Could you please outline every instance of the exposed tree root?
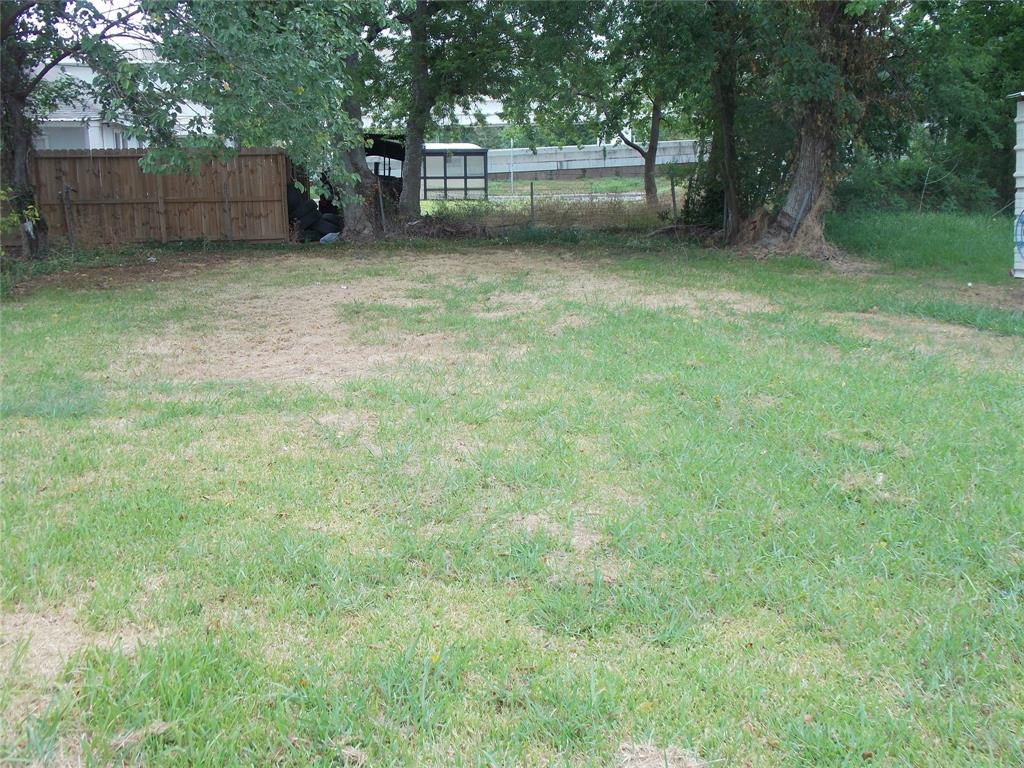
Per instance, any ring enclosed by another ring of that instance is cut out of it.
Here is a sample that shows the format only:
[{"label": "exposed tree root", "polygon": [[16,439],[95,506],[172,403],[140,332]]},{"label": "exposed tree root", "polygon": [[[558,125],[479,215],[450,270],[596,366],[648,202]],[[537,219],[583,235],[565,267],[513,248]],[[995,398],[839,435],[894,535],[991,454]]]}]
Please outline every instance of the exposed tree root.
[{"label": "exposed tree root", "polygon": [[781,224],[779,218],[770,219],[766,211],[760,208],[741,230],[741,237],[749,238],[745,241],[750,244],[749,254],[757,258],[764,258],[783,255],[802,255],[825,261],[834,260],[840,255],[840,250],[826,240],[823,225],[823,215],[830,205],[829,195],[821,194],[798,224],[795,232]]}]

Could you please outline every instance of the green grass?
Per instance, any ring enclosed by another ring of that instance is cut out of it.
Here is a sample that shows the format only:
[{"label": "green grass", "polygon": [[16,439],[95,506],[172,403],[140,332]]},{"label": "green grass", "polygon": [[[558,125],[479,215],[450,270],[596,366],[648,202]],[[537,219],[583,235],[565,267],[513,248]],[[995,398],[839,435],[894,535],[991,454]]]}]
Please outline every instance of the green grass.
[{"label": "green grass", "polygon": [[831,215],[827,223],[827,236],[839,246],[896,268],[946,274],[957,280],[988,283],[1005,281],[1012,262],[1012,246],[1013,220],[1010,216],[994,217],[986,214],[902,213],[859,214]]},{"label": "green grass", "polygon": [[[406,250],[307,249],[259,262],[225,259],[185,277],[98,290],[51,286],[3,304],[0,613],[73,638],[51,674],[38,669],[41,637],[0,645],[0,763],[72,760],[153,765],[339,765],[363,755],[369,765],[616,765],[619,744],[648,742],[690,750],[716,765],[1013,765],[1024,761],[1024,485],[1024,317],[1017,311],[967,303],[939,279],[923,281],[915,268],[848,277],[800,258],[761,263],[644,239],[598,237],[546,244],[414,243]],[[280,359],[302,343],[296,370],[328,364],[334,353],[384,361],[359,376],[239,376],[247,347]]]},{"label": "green grass", "polygon": [[[644,188],[642,176],[607,176],[579,179],[542,179],[533,181],[535,195],[556,194],[601,194],[631,192],[643,192]],[[490,195],[513,195],[512,183],[506,178],[488,180],[488,190]],[[514,195],[528,195],[531,181],[517,178],[514,182]],[[660,194],[670,195],[670,180],[666,177],[660,175],[656,178]]]}]

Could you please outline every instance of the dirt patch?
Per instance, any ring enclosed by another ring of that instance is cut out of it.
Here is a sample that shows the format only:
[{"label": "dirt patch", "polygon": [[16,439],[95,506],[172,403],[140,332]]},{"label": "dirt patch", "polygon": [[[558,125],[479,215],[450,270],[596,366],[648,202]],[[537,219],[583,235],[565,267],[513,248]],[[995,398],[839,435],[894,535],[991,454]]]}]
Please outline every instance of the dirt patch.
[{"label": "dirt patch", "polygon": [[[28,717],[37,716],[45,709],[49,696],[58,677],[70,659],[79,652],[91,647],[117,650],[124,653],[132,653],[149,637],[134,627],[112,633],[101,633],[85,629],[75,621],[69,609],[63,608],[50,613],[35,613],[27,611],[0,612],[0,667],[15,683],[14,694],[4,715],[8,723],[19,723]],[[58,746],[58,765],[79,765],[81,756],[80,745],[63,740]]]},{"label": "dirt patch", "polygon": [[882,272],[880,263],[857,258],[845,252],[837,252],[832,259],[824,262],[830,268],[837,273],[848,276],[873,276]]},{"label": "dirt patch", "polygon": [[[440,254],[374,254],[365,259],[261,258],[258,271],[243,262],[231,268],[240,279],[213,285],[187,280],[184,299],[206,306],[210,326],[202,332],[171,325],[114,364],[114,369],[130,375],[155,370],[161,375],[177,381],[246,380],[330,384],[416,363],[449,365],[479,363],[489,356],[460,350],[461,335],[455,332],[429,329],[430,311],[443,308],[442,303],[421,296],[425,286],[478,286],[482,280],[525,279],[529,288],[481,296],[477,307],[468,311],[483,319],[539,312],[553,300],[617,307],[633,305],[653,309],[683,309],[694,315],[772,311],[774,305],[760,297],[732,291],[695,288],[652,293],[633,280],[609,273],[609,262],[532,252],[500,251]],[[572,313],[563,321],[555,321],[552,333],[583,323],[581,315]],[[320,282],[282,288],[280,281],[306,282],[312,274]]]},{"label": "dirt patch", "polygon": [[581,583],[591,584],[598,579],[607,585],[617,581],[626,569],[616,558],[604,555],[596,551],[603,539],[601,534],[576,519],[570,528],[555,522],[543,514],[533,513],[513,519],[513,526],[532,534],[542,532],[558,540],[568,539],[570,547],[549,552],[543,559],[555,578],[569,578]]},{"label": "dirt patch", "polygon": [[709,764],[690,751],[681,749],[673,746],[661,747],[651,744],[626,744],[621,745],[619,751],[619,768],[707,768]]},{"label": "dirt patch", "polygon": [[968,285],[963,283],[947,284],[946,289],[952,293],[955,300],[971,304],[980,304],[1000,308],[1020,311],[1024,311],[1024,280],[1007,278],[1007,282],[1003,284]]},{"label": "dirt patch", "polygon": [[244,253],[204,253],[200,252],[176,253],[162,251],[155,254],[139,253],[134,255],[123,264],[116,266],[80,268],[38,276],[19,282],[12,290],[13,295],[26,296],[41,288],[52,287],[83,289],[107,289],[187,278],[238,262],[258,262],[260,258]]},{"label": "dirt patch", "polygon": [[561,527],[556,524],[544,515],[532,513],[521,517],[513,518],[513,527],[520,528],[532,536],[540,531],[556,537],[561,531]]},{"label": "dirt patch", "polygon": [[729,312],[742,314],[760,312],[769,312],[776,311],[777,307],[770,302],[754,294],[747,294],[724,290],[686,289],[677,292],[655,294],[641,298],[639,303],[648,309],[681,308],[686,309],[695,314]]},{"label": "dirt patch", "polygon": [[877,313],[836,313],[829,316],[831,320],[849,328],[855,333],[869,340],[891,342],[907,345],[920,352],[931,354],[938,353],[946,354],[963,367],[983,366],[1024,370],[1024,340],[1017,337],[1004,336],[965,326],[928,319],[904,316],[885,315]]},{"label": "dirt patch", "polygon": [[161,337],[149,338],[137,354],[172,379],[189,381],[226,380],[327,383],[358,377],[404,362],[425,363],[455,363],[472,356],[456,350],[457,336],[452,334],[407,332],[395,329],[383,330],[370,341],[356,333],[356,324],[342,320],[339,308],[340,303],[366,300],[367,291],[356,292],[341,284],[294,289],[269,291],[228,298],[213,331],[194,335],[173,329]]},{"label": "dirt patch", "polygon": [[89,647],[114,648],[130,653],[145,637],[135,629],[126,630],[111,634],[94,632],[81,627],[65,608],[52,613],[36,613],[21,611],[0,614],[0,662],[7,667],[11,664],[22,645],[27,642],[26,650],[21,659],[20,669],[33,677],[52,681],[60,672],[69,658],[79,651]]}]

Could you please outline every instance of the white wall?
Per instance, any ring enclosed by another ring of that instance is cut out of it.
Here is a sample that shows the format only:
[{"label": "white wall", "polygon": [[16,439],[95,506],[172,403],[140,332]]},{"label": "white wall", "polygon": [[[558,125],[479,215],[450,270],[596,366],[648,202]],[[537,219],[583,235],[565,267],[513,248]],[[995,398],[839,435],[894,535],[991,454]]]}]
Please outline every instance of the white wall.
[{"label": "white wall", "polygon": [[1015,178],[1016,182],[1015,213],[1019,216],[1024,210],[1024,97],[1019,97],[1017,102],[1016,129],[1016,143],[1015,147],[1016,161]]},{"label": "white wall", "polygon": [[[123,126],[100,123],[99,109],[94,106],[76,109],[75,105],[65,105],[49,116],[52,121],[42,123],[41,137],[37,138],[35,146],[40,149],[104,149],[137,148],[144,146],[143,142],[124,137]],[[69,60],[45,74],[44,79],[53,81],[68,77],[91,83],[96,75],[88,65]],[[209,113],[205,108],[185,101],[181,105],[180,132],[184,133],[184,123],[194,116],[207,117]],[[84,137],[78,138],[84,127],[78,121],[88,118]],[[135,58],[146,59],[145,51],[137,51],[132,54]]]},{"label": "white wall", "polygon": [[140,142],[126,137],[121,127],[116,125],[91,123],[87,124],[59,123],[44,123],[41,127],[40,133],[35,140],[35,148],[40,149],[67,150],[78,149],[106,149],[137,148],[141,146]]},{"label": "white wall", "polygon": [[1015,197],[1015,245],[1013,273],[1015,277],[1024,278],[1024,243],[1020,242],[1016,234],[1018,223],[1024,215],[1024,94],[1020,94],[1017,101],[1016,130],[1016,143],[1015,147],[1016,161],[1015,180],[1016,184]]},{"label": "white wall", "polygon": [[[593,169],[620,169],[629,168],[639,172],[643,165],[643,159],[636,151],[625,145],[585,145],[581,147],[538,147],[535,151],[528,148],[500,149],[489,149],[487,157],[487,173],[492,177],[508,174],[510,170],[515,174],[582,171]],[[673,140],[660,142],[657,157],[657,165],[676,164],[692,164],[697,162],[698,142],[694,140]],[[375,162],[379,162],[382,175],[401,177],[401,161],[390,161],[390,174],[385,173],[387,160],[376,156],[368,156],[367,161],[372,171]]]},{"label": "white wall", "polygon": [[[625,145],[585,145],[579,148],[574,146],[560,147],[539,147],[534,151],[528,148],[502,149],[491,149],[488,154],[488,173],[493,174],[512,171],[516,173],[531,172],[545,172],[581,169],[637,167],[643,165],[643,159],[636,151]],[[691,164],[697,162],[697,142],[693,140],[662,141],[658,146],[657,165],[676,163]]]},{"label": "white wall", "polygon": [[36,137],[35,146],[40,149],[75,149],[86,148],[88,144],[88,129],[84,126],[45,126],[40,136]]}]

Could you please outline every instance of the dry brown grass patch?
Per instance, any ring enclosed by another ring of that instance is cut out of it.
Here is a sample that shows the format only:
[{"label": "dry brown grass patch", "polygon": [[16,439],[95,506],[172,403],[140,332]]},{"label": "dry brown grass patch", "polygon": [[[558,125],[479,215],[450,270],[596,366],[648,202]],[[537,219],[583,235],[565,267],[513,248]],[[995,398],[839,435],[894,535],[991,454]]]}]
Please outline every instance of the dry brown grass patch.
[{"label": "dry brown grass patch", "polygon": [[[87,629],[77,622],[69,608],[65,607],[42,613],[21,610],[0,612],[0,668],[10,676],[15,694],[2,715],[8,723],[19,723],[28,717],[38,716],[42,712],[60,674],[75,655],[89,648],[109,649],[129,654],[134,653],[138,646],[152,638],[151,634],[143,632],[136,627],[123,628],[115,632],[102,633]],[[82,753],[78,745],[61,741],[54,765],[77,765]]]},{"label": "dry brown grass patch", "polygon": [[346,286],[264,291],[258,297],[228,298],[213,331],[200,334],[190,334],[172,328],[162,336],[150,340],[139,352],[167,376],[183,380],[259,380],[277,382],[329,383],[360,376],[403,362],[438,362],[454,364],[467,357],[455,348],[457,338],[445,333],[412,333],[392,331],[378,344],[355,338],[352,325],[341,320],[337,305],[345,300]]},{"label": "dry brown grass patch", "polygon": [[886,315],[878,313],[865,312],[861,313],[833,313],[829,318],[868,340],[897,343],[927,354],[945,354],[962,367],[982,366],[1020,371],[1024,371],[1024,340],[1016,337],[1004,336],[961,325],[916,317]]},{"label": "dry brown grass patch", "polygon": [[1012,280],[1002,284],[995,285],[967,284],[959,283],[947,285],[947,289],[952,293],[955,300],[1014,310],[1024,310],[1024,281],[1018,280]]},{"label": "dry brown grass patch", "polygon": [[577,517],[569,527],[556,522],[545,514],[532,513],[524,516],[513,518],[512,525],[530,534],[542,532],[558,540],[567,542],[569,548],[551,551],[543,558],[555,578],[568,578],[583,583],[592,583],[596,578],[607,584],[619,580],[628,568],[615,557],[599,552],[604,536]]},{"label": "dry brown grass patch", "polygon": [[707,768],[708,763],[698,757],[695,753],[672,746],[661,747],[648,743],[637,744],[623,743],[619,749],[619,768]]},{"label": "dry brown grass patch", "polygon": [[111,633],[101,633],[86,629],[79,624],[68,609],[60,609],[49,613],[38,613],[22,610],[0,613],[0,662],[9,666],[22,643],[27,643],[26,651],[21,660],[21,670],[32,677],[52,681],[60,672],[68,660],[79,651],[89,647],[111,648],[131,653],[148,636],[134,627]]},{"label": "dry brown grass patch", "polygon": [[657,293],[643,298],[640,303],[648,309],[683,308],[695,314],[709,313],[713,314],[728,313],[741,314],[776,311],[776,306],[760,296],[727,290],[683,289],[672,293]]},{"label": "dry brown grass patch", "polygon": [[[683,309],[693,315],[771,311],[775,306],[758,296],[733,291],[686,288],[665,292],[649,291],[633,280],[609,273],[610,261],[513,251],[442,254],[374,254],[356,263],[347,260],[281,258],[260,260],[261,273],[300,277],[310,268],[319,282],[299,287],[261,286],[247,262],[235,265],[223,287],[210,291],[208,285],[194,280],[184,280],[185,298],[207,308],[211,327],[203,332],[172,326],[146,340],[113,368],[129,375],[154,370],[171,379],[184,381],[243,380],[329,384],[397,368],[410,362],[454,366],[479,363],[488,356],[459,349],[460,334],[448,331],[411,332],[388,318],[345,317],[344,306],[365,305],[399,309],[441,307],[438,302],[412,295],[425,286],[527,276],[529,289],[491,294],[475,312],[479,318],[496,318],[540,312],[552,300],[617,307],[633,305],[653,309]],[[552,334],[585,322],[577,312],[553,323]],[[388,272],[397,271],[402,277],[365,275],[376,267]]]}]

